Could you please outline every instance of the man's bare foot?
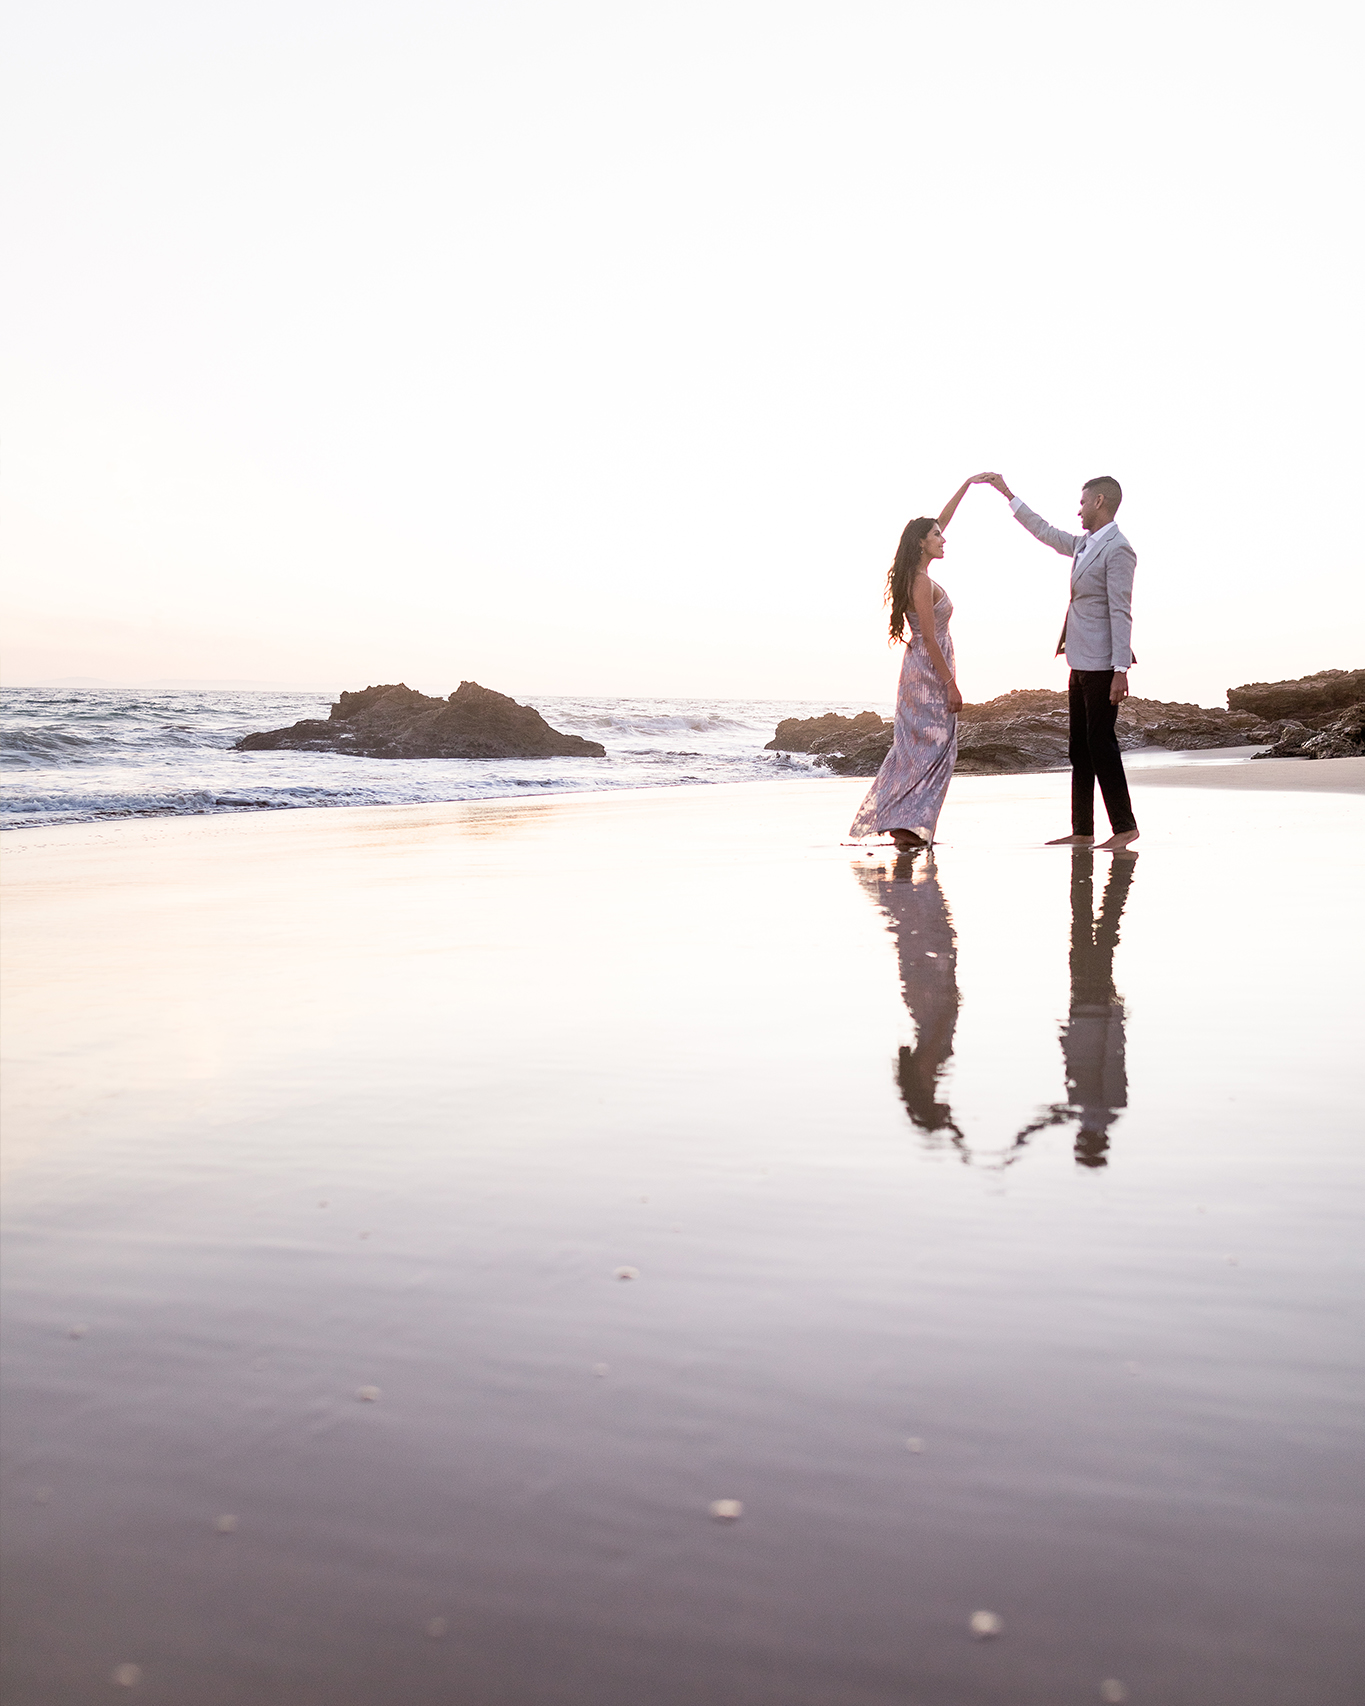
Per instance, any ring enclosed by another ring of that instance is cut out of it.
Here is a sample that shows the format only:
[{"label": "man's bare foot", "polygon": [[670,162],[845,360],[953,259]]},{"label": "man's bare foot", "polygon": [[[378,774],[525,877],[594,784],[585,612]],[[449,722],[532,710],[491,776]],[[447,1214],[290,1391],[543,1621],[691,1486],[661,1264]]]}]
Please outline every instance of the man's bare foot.
[{"label": "man's bare foot", "polygon": [[1136,829],[1125,832],[1115,833],[1106,841],[1099,844],[1099,850],[1106,850],[1117,851],[1127,847],[1138,838],[1140,832]]},{"label": "man's bare foot", "polygon": [[1094,844],[1094,834],[1078,834],[1073,834],[1048,841],[1045,845],[1090,846]]},{"label": "man's bare foot", "polygon": [[894,829],[887,832],[890,836],[898,852],[903,853],[925,847],[929,844],[916,833],[906,830]]}]

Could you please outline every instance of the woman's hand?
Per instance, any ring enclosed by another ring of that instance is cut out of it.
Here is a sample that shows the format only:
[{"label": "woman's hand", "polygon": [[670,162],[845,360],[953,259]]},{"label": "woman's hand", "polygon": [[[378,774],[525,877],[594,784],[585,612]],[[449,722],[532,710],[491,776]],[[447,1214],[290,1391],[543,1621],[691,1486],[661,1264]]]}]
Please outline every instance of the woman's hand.
[{"label": "woman's hand", "polygon": [[990,473],[980,473],[965,480],[950,500],[938,517],[938,524],[941,531],[947,528],[965,494],[973,485],[981,483],[993,483],[999,480],[1000,476]]},{"label": "woman's hand", "polygon": [[949,684],[946,691],[947,695],[947,707],[950,713],[955,715],[961,711],[964,703],[961,693],[955,681]]}]

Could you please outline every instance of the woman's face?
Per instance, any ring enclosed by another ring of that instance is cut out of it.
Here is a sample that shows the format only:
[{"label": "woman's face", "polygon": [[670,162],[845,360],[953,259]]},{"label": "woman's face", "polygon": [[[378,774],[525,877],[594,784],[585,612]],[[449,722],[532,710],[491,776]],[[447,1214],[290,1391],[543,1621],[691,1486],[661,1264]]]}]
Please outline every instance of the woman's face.
[{"label": "woman's face", "polygon": [[936,522],[931,528],[925,538],[923,550],[924,561],[943,558],[945,547],[944,535]]}]

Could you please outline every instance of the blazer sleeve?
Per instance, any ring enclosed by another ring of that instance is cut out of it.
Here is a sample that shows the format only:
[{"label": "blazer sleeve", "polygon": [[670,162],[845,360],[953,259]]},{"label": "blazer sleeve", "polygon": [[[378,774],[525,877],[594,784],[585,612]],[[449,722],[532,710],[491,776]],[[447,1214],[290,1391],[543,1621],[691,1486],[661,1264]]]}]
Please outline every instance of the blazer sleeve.
[{"label": "blazer sleeve", "polygon": [[1049,524],[1022,502],[1015,514],[1016,520],[1038,539],[1061,554],[1074,558],[1076,550],[1081,542],[1080,536],[1071,535]]},{"label": "blazer sleeve", "polygon": [[1132,665],[1131,628],[1132,593],[1137,556],[1131,545],[1125,541],[1116,545],[1106,556],[1106,589],[1110,618],[1112,667],[1116,670],[1126,670]]}]

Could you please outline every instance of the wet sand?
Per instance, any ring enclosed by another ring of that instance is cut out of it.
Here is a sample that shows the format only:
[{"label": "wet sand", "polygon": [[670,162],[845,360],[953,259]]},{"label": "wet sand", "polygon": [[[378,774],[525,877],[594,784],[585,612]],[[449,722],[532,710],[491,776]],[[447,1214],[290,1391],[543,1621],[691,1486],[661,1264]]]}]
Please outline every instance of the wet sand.
[{"label": "wet sand", "polygon": [[[5,837],[7,1117],[5,1700],[8,1706],[74,1706],[119,1696],[193,1706],[874,1706],[1097,1702],[1106,1680],[1160,1706],[1352,1706],[1365,1692],[1356,1587],[1361,1575],[1360,852],[1365,800],[1312,783],[1249,784],[1198,764],[1135,774],[1143,833],[1136,859],[1040,847],[1065,827],[1065,775],[956,780],[934,858],[899,860],[839,844],[865,783],[828,780],[439,807],[314,811],[24,831]],[[986,1609],[1004,1621],[998,1639],[973,1640],[968,1619]],[[708,1515],[716,1499],[742,1501],[738,1522]]]}]

